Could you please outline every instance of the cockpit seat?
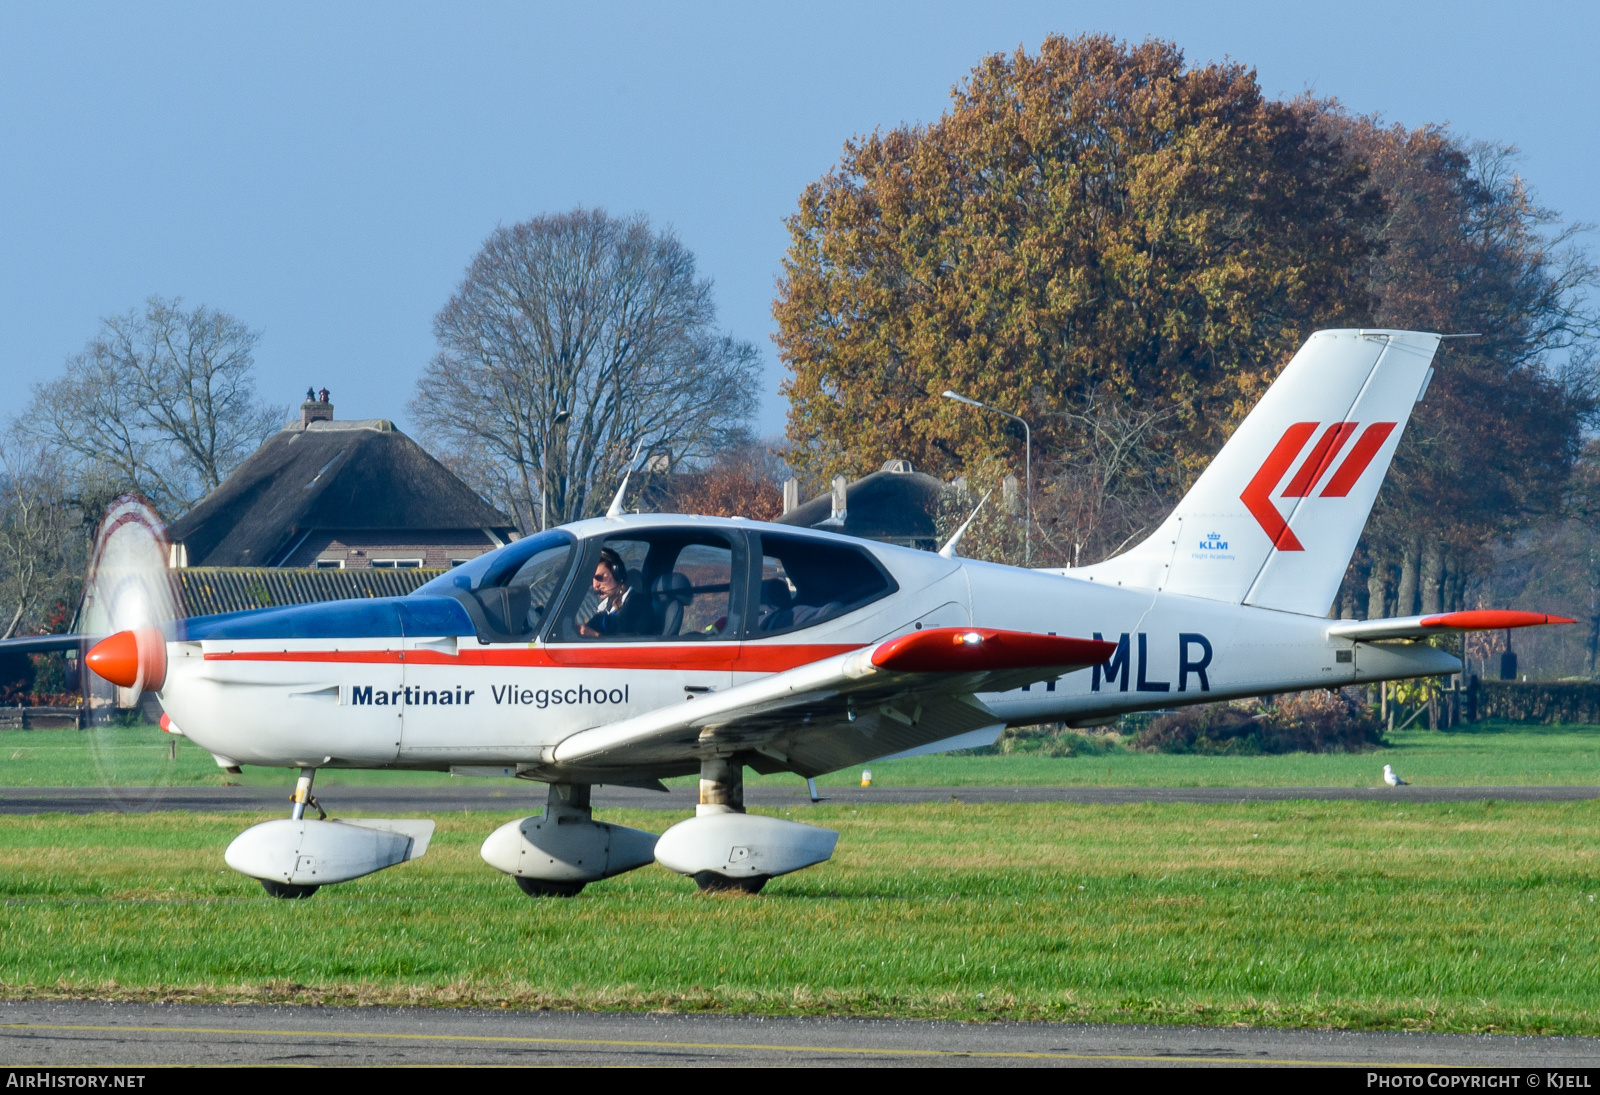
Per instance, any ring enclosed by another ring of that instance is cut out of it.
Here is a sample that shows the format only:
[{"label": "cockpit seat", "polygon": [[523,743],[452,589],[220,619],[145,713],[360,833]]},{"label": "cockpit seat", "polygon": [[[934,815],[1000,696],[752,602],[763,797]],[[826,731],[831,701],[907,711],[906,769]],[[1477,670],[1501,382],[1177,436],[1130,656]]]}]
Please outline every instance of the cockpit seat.
[{"label": "cockpit seat", "polygon": [[660,622],[659,634],[664,637],[674,637],[679,634],[682,624],[684,609],[693,602],[694,594],[690,580],[683,574],[676,571],[657,577],[652,586],[652,605]]},{"label": "cockpit seat", "polygon": [[764,579],[760,585],[760,597],[757,630],[774,631],[789,627],[793,621],[791,609],[793,598],[788,582],[782,578]]}]

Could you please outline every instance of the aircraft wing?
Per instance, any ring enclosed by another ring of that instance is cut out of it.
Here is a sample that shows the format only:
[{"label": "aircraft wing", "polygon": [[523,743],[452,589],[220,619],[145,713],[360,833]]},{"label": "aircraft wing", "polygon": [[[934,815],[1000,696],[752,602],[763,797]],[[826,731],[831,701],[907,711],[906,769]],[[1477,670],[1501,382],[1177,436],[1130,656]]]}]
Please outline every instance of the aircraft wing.
[{"label": "aircraft wing", "polygon": [[1467,631],[1496,630],[1553,624],[1570,624],[1577,621],[1569,618],[1533,612],[1505,610],[1470,610],[1450,613],[1366,621],[1350,620],[1334,622],[1328,629],[1329,636],[1362,642],[1386,639],[1415,639],[1437,634]]},{"label": "aircraft wing", "polygon": [[92,645],[97,639],[77,634],[26,636],[0,640],[0,652],[42,653],[63,650],[75,650],[82,644]]},{"label": "aircraft wing", "polygon": [[635,770],[653,765],[674,764],[737,751],[757,754],[801,775],[812,776],[1002,723],[974,694],[1004,691],[1103,663],[1116,650],[1113,643],[983,628],[940,628],[915,632],[623,721],[575,733],[547,752],[543,760],[566,768]]}]

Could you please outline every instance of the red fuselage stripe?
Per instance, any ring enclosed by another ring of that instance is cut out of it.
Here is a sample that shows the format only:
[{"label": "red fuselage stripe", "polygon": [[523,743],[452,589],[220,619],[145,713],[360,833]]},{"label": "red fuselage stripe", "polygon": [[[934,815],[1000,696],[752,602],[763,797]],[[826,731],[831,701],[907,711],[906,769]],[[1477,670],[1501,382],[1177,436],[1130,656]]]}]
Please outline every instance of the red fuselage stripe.
[{"label": "red fuselage stripe", "polygon": [[714,670],[769,673],[782,671],[857,649],[862,644],[826,644],[751,646],[718,645],[705,645],[500,648],[463,648],[455,655],[425,649],[393,650],[240,651],[207,653],[204,660],[315,663],[448,665],[455,666],[677,670]]}]

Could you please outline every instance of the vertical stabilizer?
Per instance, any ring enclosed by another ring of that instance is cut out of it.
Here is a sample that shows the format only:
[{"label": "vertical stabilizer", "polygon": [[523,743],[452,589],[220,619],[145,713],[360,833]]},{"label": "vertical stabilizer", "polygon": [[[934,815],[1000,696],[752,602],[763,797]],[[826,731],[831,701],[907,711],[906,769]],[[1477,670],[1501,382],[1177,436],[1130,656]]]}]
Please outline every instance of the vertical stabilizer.
[{"label": "vertical stabilizer", "polygon": [[1072,571],[1073,576],[1320,616],[1330,607],[1413,407],[1425,390],[1439,335],[1382,329],[1318,331],[1309,338],[1163,525],[1143,543],[1114,559]]}]

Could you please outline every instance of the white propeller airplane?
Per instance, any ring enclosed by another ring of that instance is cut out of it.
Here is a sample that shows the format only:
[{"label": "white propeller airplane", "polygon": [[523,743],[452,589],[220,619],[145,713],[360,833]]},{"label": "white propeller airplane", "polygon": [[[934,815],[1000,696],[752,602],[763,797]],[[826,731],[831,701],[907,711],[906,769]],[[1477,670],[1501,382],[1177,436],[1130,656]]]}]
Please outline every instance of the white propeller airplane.
[{"label": "white propeller airplane", "polygon": [[[990,744],[1004,727],[1060,720],[1079,727],[1108,723],[1123,712],[1460,671],[1456,657],[1418,640],[1437,633],[1573,622],[1532,612],[1476,611],[1365,621],[1326,618],[1413,405],[1426,392],[1439,335],[1391,330],[1325,330],[1309,338],[1163,525],[1144,542],[1112,560],[1072,570],[1029,570],[905,548],[740,518],[614,514],[531,535],[456,568],[405,597],[328,603],[170,620],[163,548],[151,514],[130,502],[108,518],[83,630],[104,636],[85,657],[91,670],[122,688],[158,694],[166,727],[213,753],[219,763],[298,768],[291,816],[251,827],[228,847],[225,861],[281,897],[297,897],[423,855],[432,821],[306,818],[319,768],[413,769],[521,777],[550,784],[544,812],[505,825],[486,838],[481,856],[532,895],[575,895],[585,884],[657,861],[711,889],[759,890],[766,880],[830,858],[836,832],[743,811],[743,769],[811,777],[875,759]],[[700,774],[697,814],[658,835],[592,820],[589,789],[596,784],[660,787],[663,777]]]}]

